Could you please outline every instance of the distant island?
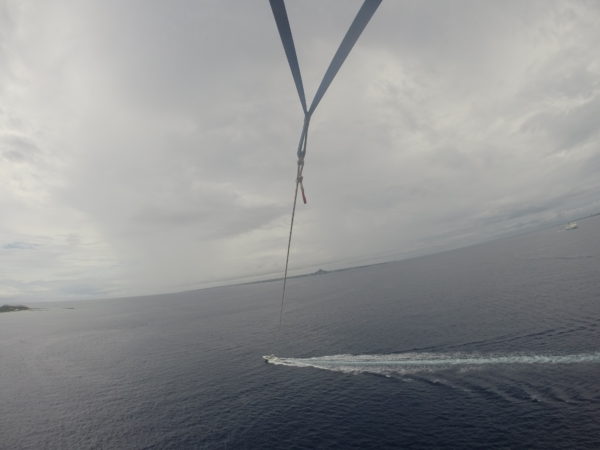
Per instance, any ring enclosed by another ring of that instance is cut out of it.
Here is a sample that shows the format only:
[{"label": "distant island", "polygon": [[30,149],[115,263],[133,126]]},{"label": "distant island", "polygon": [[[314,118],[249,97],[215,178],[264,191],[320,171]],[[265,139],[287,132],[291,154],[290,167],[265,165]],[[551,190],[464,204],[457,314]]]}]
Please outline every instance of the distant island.
[{"label": "distant island", "polygon": [[4,305],[0,306],[0,313],[7,312],[19,311],[24,310],[30,310],[30,308],[26,306],[22,305]]},{"label": "distant island", "polygon": [[315,275],[319,275],[326,274],[329,272],[322,269],[320,269],[318,270],[312,274]]}]

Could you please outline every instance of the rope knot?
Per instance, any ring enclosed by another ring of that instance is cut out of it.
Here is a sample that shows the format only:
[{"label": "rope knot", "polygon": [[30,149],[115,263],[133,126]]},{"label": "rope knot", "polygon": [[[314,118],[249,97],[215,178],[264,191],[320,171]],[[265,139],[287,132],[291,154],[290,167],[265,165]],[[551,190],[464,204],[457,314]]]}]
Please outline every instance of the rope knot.
[{"label": "rope knot", "polygon": [[300,187],[302,197],[304,205],[305,204],[307,204],[307,200],[303,184],[303,177],[301,176],[299,176],[297,181]]},{"label": "rope knot", "polygon": [[303,201],[304,204],[307,204],[307,200],[304,189],[303,182],[303,176],[302,174],[304,166],[304,155],[300,155],[298,159],[297,181],[297,186],[301,187],[300,188]]}]

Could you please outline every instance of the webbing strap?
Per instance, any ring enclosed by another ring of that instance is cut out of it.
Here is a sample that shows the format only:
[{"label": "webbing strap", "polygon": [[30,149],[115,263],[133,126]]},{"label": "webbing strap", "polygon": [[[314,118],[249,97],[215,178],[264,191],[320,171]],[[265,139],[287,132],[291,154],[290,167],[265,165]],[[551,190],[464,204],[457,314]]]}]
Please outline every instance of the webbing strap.
[{"label": "webbing strap", "polygon": [[313,113],[351,50],[362,32],[375,12],[382,0],[365,0],[361,8],[357,14],[340,45],[329,66],[316,93],[309,110],[309,114]]},{"label": "webbing strap", "polygon": [[333,58],[322,80],[309,109],[307,111],[305,97],[301,74],[288,18],[284,2],[284,0],[269,0],[282,42],[284,48],[305,116],[310,117],[315,110],[349,53],[380,4],[382,0],[365,0],[348,30]]},{"label": "webbing strap", "polygon": [[270,0],[271,6],[282,42],[290,67],[298,93],[303,110],[306,115],[307,109],[303,85],[297,57],[290,26],[287,14],[283,0]]}]

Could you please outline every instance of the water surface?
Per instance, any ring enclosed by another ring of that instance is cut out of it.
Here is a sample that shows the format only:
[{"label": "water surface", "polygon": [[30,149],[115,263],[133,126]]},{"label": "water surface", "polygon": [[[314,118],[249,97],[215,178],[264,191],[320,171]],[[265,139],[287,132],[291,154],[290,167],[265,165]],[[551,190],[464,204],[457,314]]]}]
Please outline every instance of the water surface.
[{"label": "water surface", "polygon": [[[290,280],[282,335],[276,340],[281,283],[269,282],[150,297],[47,304],[44,310],[0,314],[0,448],[134,448],[600,448],[600,216],[580,221],[578,230],[549,229],[427,257]],[[275,354],[283,364],[265,364],[262,355]]]}]

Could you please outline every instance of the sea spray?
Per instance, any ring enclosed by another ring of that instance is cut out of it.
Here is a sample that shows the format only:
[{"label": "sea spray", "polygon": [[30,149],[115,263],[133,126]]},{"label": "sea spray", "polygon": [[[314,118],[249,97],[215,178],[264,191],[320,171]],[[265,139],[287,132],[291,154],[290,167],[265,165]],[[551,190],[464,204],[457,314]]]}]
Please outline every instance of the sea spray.
[{"label": "sea spray", "polygon": [[386,374],[397,373],[402,374],[449,369],[454,367],[463,368],[494,365],[537,365],[560,364],[600,363],[600,352],[556,355],[544,354],[490,354],[468,353],[407,353],[385,354],[366,354],[360,355],[344,354],[303,358],[289,358],[270,355],[265,357],[265,361],[271,364],[295,367],[309,367],[349,373],[369,373]]}]

